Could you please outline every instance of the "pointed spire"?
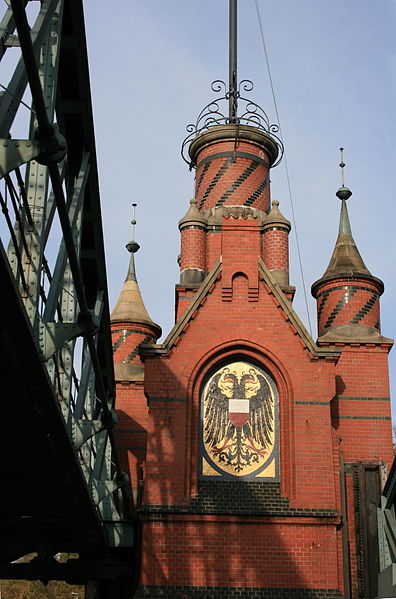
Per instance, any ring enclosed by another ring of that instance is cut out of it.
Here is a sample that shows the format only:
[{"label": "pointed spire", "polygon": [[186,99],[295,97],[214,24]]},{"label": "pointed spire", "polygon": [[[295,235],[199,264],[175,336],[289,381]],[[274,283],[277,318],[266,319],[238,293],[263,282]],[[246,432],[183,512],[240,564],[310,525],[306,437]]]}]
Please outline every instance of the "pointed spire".
[{"label": "pointed spire", "polygon": [[352,235],[346,202],[351,197],[352,193],[344,184],[344,165],[341,148],[341,185],[336,194],[341,201],[340,221],[337,240],[328,266],[323,276],[312,285],[312,294],[317,300],[318,334],[318,341],[325,343],[341,342],[346,343],[384,343],[389,341],[380,334],[380,309],[379,300],[384,288],[382,281],[372,275],[366,266],[358,250]]},{"label": "pointed spire", "polygon": [[137,281],[136,276],[135,266],[134,255],[140,248],[139,244],[135,241],[130,241],[126,246],[126,248],[131,254],[129,265],[126,278],[125,281],[131,280],[136,282]]},{"label": "pointed spire", "polygon": [[[337,278],[344,276],[358,276],[360,275],[371,276],[370,272],[366,266],[360,254],[352,235],[345,195],[344,190],[352,193],[346,188],[340,188],[337,193],[337,197],[344,196],[340,198],[342,203],[340,214],[339,230],[337,239],[333,253],[329,264],[322,278],[322,279]],[[341,195],[340,191],[344,192]]]},{"label": "pointed spire", "polygon": [[341,186],[335,194],[341,201],[341,208],[338,235],[334,249],[328,266],[322,277],[314,283],[313,288],[316,288],[325,281],[345,277],[361,277],[365,279],[369,278],[377,280],[370,272],[366,266],[353,238],[346,202],[350,198],[352,194],[351,190],[344,185],[344,175],[343,148],[340,148],[341,156],[341,161],[339,166],[341,167]]},{"label": "pointed spire", "polygon": [[342,201],[341,207],[339,228],[338,234],[347,234],[352,235],[348,212],[346,202],[346,192],[349,192],[349,198],[352,193],[349,189],[344,187],[339,189],[336,194]]},{"label": "pointed spire", "polygon": [[134,239],[136,221],[134,217],[136,203],[133,206],[133,218],[131,222],[133,229],[133,240],[126,245],[126,248],[131,254],[126,278],[117,302],[115,307],[112,312],[110,317],[112,323],[123,322],[146,325],[153,329],[157,338],[161,336],[161,328],[155,323],[151,319],[144,304],[137,280],[134,257],[135,253],[140,249],[139,245]]}]

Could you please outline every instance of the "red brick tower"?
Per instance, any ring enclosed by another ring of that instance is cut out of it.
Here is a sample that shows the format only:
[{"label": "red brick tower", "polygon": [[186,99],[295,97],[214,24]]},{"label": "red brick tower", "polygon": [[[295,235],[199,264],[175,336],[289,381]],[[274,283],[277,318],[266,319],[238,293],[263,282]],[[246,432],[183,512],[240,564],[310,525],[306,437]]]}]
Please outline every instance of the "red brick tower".
[{"label": "red brick tower", "polygon": [[147,400],[144,394],[144,367],[139,352],[139,347],[142,342],[153,343],[161,336],[161,328],[152,321],[146,310],[136,278],[134,258],[134,254],[139,250],[139,245],[133,240],[126,246],[131,255],[127,275],[116,305],[111,315],[111,324],[117,396],[118,427],[116,431],[121,458],[123,462],[123,469],[130,474],[131,488],[135,503],[140,500],[139,491],[144,475],[144,467],[146,451],[146,441],[148,422]]},{"label": "red brick tower", "polygon": [[377,588],[378,557],[378,543],[376,525],[376,510],[382,479],[386,474],[386,468],[393,460],[391,443],[391,420],[388,373],[388,357],[393,341],[382,336],[380,330],[380,297],[384,289],[383,282],[369,273],[352,236],[346,202],[353,193],[343,185],[335,194],[342,201],[338,237],[329,265],[324,274],[312,287],[312,293],[317,301],[318,327],[318,347],[338,347],[341,352],[335,368],[336,393],[331,402],[331,413],[332,425],[338,439],[342,481],[341,492],[345,506],[344,511],[349,535],[348,550],[344,556],[344,564],[349,562],[349,571],[345,568],[344,577],[350,586],[350,597],[375,597]]},{"label": "red brick tower", "polygon": [[129,464],[133,489],[137,490],[137,519],[141,540],[139,599],[284,599],[361,599],[375,596],[377,550],[375,512],[384,467],[392,458],[387,358],[392,342],[379,334],[378,307],[383,284],[366,269],[351,235],[346,206],[349,189],[338,190],[342,205],[339,237],[328,269],[312,290],[318,302],[319,339],[315,343],[292,308],[294,289],[289,283],[288,235],[291,226],[279,210],[279,201],[270,202],[269,169],[277,163],[280,145],[264,113],[250,101],[237,117],[236,102],[242,100],[232,71],[230,90],[223,98],[232,104],[228,118],[222,115],[217,101],[202,112],[186,147],[190,166],[196,169],[196,193],[181,221],[180,283],[176,285],[176,323],[162,344],[155,344],[159,329],[146,314],[132,267],[112,317],[120,421],[119,438]]}]

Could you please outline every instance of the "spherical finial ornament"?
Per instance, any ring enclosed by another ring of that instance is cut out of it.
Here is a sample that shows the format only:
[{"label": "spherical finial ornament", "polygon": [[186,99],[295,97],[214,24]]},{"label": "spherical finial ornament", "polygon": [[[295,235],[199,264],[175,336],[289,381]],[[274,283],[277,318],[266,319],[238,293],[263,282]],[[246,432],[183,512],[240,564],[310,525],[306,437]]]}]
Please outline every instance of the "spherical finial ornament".
[{"label": "spherical finial ornament", "polygon": [[344,148],[342,147],[339,148],[340,152],[341,160],[339,165],[341,168],[342,170],[345,166],[345,164],[343,160],[343,154]]},{"label": "spherical finial ornament", "polygon": [[279,201],[277,200],[272,200],[271,204],[273,205],[271,206],[277,208],[279,205]]},{"label": "spherical finial ornament", "polygon": [[140,245],[135,241],[132,241],[127,244],[126,245],[126,249],[131,253],[135,253],[140,249]]},{"label": "spherical finial ornament", "polygon": [[128,243],[126,247],[127,247],[128,251],[133,252],[135,253],[139,248],[139,246],[134,250],[128,248],[129,247],[131,243],[135,243],[135,228],[137,223],[136,218],[136,209],[137,205],[136,203],[132,203],[132,218],[131,222],[132,228],[132,242]]},{"label": "spherical finial ornament", "polygon": [[336,193],[336,196],[341,200],[347,200],[351,197],[352,193],[350,189],[344,186],[341,186]]}]

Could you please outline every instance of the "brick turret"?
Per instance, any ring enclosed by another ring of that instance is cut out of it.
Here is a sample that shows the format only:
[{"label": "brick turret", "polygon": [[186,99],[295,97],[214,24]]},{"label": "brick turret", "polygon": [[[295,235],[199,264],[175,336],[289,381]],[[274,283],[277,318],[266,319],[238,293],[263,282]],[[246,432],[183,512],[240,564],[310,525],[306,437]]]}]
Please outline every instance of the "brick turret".
[{"label": "brick turret", "polygon": [[[338,347],[341,352],[335,371],[335,393],[330,403],[332,427],[336,434],[340,463],[340,471],[343,483],[347,509],[344,514],[349,540],[348,551],[344,553],[345,580],[350,588],[350,597],[356,598],[361,595],[363,584],[375,588],[377,572],[373,566],[377,559],[377,544],[375,519],[369,520],[371,511],[379,503],[380,477],[385,475],[387,466],[392,460],[390,396],[388,374],[388,354],[393,342],[381,335],[379,320],[379,300],[384,288],[382,281],[371,274],[360,255],[352,235],[346,203],[352,194],[348,188],[342,186],[335,195],[342,201],[338,236],[329,265],[322,277],[312,285],[312,294],[317,299],[318,321],[318,347]],[[370,539],[368,549],[363,547],[362,538],[366,533]],[[341,169],[345,165],[341,159]]]},{"label": "brick turret", "polygon": [[[255,261],[263,257],[261,236],[263,232],[264,223],[270,223],[269,216],[270,193],[269,170],[278,158],[279,148],[273,137],[265,131],[248,125],[225,124],[212,127],[198,134],[189,146],[190,167],[196,167],[196,181],[195,198],[191,200],[189,210],[179,223],[181,233],[180,282],[176,287],[176,321],[179,320],[207,274],[221,258],[229,254],[229,231],[235,229],[235,234],[230,235],[234,242],[240,236],[240,250],[244,251],[244,241],[251,248],[256,248],[253,252]],[[287,235],[290,224],[277,210],[271,217]],[[281,269],[285,267],[284,258],[275,277],[284,286],[288,287],[288,268],[280,275]],[[288,254],[287,241],[282,240],[279,245]],[[282,231],[278,238],[282,239]],[[275,250],[271,255],[275,258]]]},{"label": "brick turret", "polygon": [[278,146],[272,137],[265,131],[246,125],[227,124],[213,127],[197,136],[190,145],[189,154],[192,166],[196,166],[196,194],[197,204],[207,221],[206,250],[206,268],[208,272],[219,259],[222,253],[221,233],[223,225],[223,218],[227,219],[231,216],[235,219],[257,219],[258,224],[262,225],[270,204],[270,190],[269,169],[277,160],[279,151]]},{"label": "brick turret", "polygon": [[134,255],[138,251],[139,245],[133,240],[126,246],[131,255],[127,275],[115,307],[111,314],[111,323],[115,376],[117,388],[117,406],[118,424],[116,432],[118,445],[123,466],[130,473],[131,487],[135,502],[139,499],[139,484],[143,477],[143,471],[146,453],[146,436],[148,413],[147,402],[144,392],[144,366],[139,353],[140,346],[143,342],[153,344],[161,336],[161,328],[152,321],[145,307],[136,277]]},{"label": "brick turret", "polygon": [[180,275],[180,284],[194,284],[202,282],[205,274],[206,254],[206,232],[207,222],[197,207],[197,201],[195,198],[190,201],[190,207],[187,213],[179,222],[179,229],[181,233]]},{"label": "brick turret", "polygon": [[250,206],[263,211],[268,210],[270,198],[269,169],[275,162],[278,156],[278,147],[272,137],[264,131],[250,126],[229,124],[213,127],[197,136],[190,146],[189,153],[192,165],[196,167],[196,196],[199,210],[207,210],[229,205]]},{"label": "brick turret", "polygon": [[366,266],[358,250],[352,235],[346,202],[353,193],[347,188],[342,186],[335,195],[342,201],[338,237],[330,262],[323,276],[312,285],[312,294],[317,299],[318,331],[319,341],[354,340],[381,341],[379,310],[379,299],[384,289],[382,281],[372,275]]},{"label": "brick turret", "polygon": [[141,342],[153,343],[161,336],[161,328],[153,322],[148,313],[144,304],[136,277],[134,257],[140,246],[135,242],[127,244],[127,248],[131,253],[130,261],[126,279],[115,307],[111,314],[111,325],[113,336],[113,347],[116,375],[123,373],[129,376],[140,372],[143,366],[139,356],[138,348]]},{"label": "brick turret", "polygon": [[272,209],[266,218],[263,227],[263,260],[268,269],[272,274],[274,278],[281,287],[289,287],[289,250],[288,237],[291,227],[290,222],[283,216],[278,207],[280,203],[275,199],[272,203]]}]

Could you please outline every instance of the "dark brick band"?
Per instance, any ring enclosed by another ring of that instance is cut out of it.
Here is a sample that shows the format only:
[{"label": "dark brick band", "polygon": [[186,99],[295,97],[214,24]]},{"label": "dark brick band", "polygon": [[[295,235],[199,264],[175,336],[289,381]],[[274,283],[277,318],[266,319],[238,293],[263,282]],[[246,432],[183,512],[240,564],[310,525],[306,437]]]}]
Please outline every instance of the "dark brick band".
[{"label": "dark brick band", "polygon": [[372,309],[376,302],[378,298],[378,294],[377,293],[373,293],[371,297],[369,299],[353,318],[351,321],[352,324],[356,324],[360,322],[368,312]]},{"label": "dark brick band", "polygon": [[[356,294],[357,290],[352,288],[347,290],[346,294],[343,289],[343,296],[336,304],[325,323],[324,328],[331,326],[336,317],[353,296]],[[323,304],[317,314],[320,314],[329,297],[323,296]]]},{"label": "dark brick band", "polygon": [[382,401],[389,402],[391,397],[387,396],[382,397],[364,396],[334,396],[333,400],[351,401],[349,400],[356,401]]},{"label": "dark brick band", "polygon": [[113,345],[113,353],[115,353],[119,348],[127,339],[132,333],[132,331],[130,330],[122,330],[120,335]]},{"label": "dark brick band", "polygon": [[251,160],[266,167],[269,170],[269,163],[262,158],[254,154],[247,152],[242,152],[234,150],[229,151],[219,152],[211,154],[206,157],[198,163],[197,168],[198,169],[203,165],[209,164],[214,159],[229,157],[233,159],[238,158],[243,158]]},{"label": "dark brick band", "polygon": [[150,342],[154,340],[154,338],[145,332],[141,330],[129,329],[122,329],[124,330],[114,332],[113,335],[114,337],[118,332],[120,335],[113,345],[113,354],[117,351],[123,343],[125,343],[128,338],[131,334],[138,334],[144,337],[144,342],[146,342],[146,338],[149,338]]},{"label": "dark brick band", "polygon": [[[227,158],[210,182],[203,195],[198,207],[201,210],[203,206],[210,193],[211,193],[218,182],[227,170],[231,163],[233,159]],[[198,197],[198,188],[196,194]]]},{"label": "dark brick band", "polygon": [[374,289],[367,286],[359,285],[341,285],[325,289],[317,297],[319,329],[322,330],[338,324],[357,324],[361,323],[372,326],[378,327],[378,294]]},{"label": "dark brick band", "polygon": [[385,416],[369,416],[359,415],[355,416],[345,415],[333,415],[332,418],[336,420],[346,419],[347,420],[369,420],[373,421],[384,420],[391,420],[391,417]]},{"label": "dark brick band", "polygon": [[[235,192],[241,188],[241,193],[246,199],[241,202],[241,198],[237,197],[237,202],[247,206],[252,206],[263,197],[265,191],[269,184],[269,175],[265,161],[252,154],[240,152],[221,152],[205,158],[200,164],[201,170],[197,170],[196,196],[199,209],[204,209],[207,205],[209,199],[209,205],[219,207],[225,204],[230,198],[234,198]],[[254,183],[251,177],[256,172]],[[224,182],[224,177],[227,173],[228,177]],[[233,174],[230,182],[230,173]],[[242,193],[241,185],[245,191]]]},{"label": "dark brick band", "polygon": [[342,599],[343,595],[337,589],[318,589],[296,588],[267,588],[245,587],[222,587],[204,586],[200,587],[192,586],[160,586],[149,585],[145,586],[140,586],[134,599],[235,599]]},{"label": "dark brick band", "polygon": [[303,401],[298,400],[294,402],[297,405],[319,405],[323,406],[325,405],[329,405],[329,402],[327,401]]},{"label": "dark brick band", "polygon": [[263,192],[267,186],[269,182],[269,172],[264,180],[257,188],[247,199],[244,203],[244,205],[251,206],[259,197]]},{"label": "dark brick band", "polygon": [[225,202],[248,177],[257,169],[258,163],[252,161],[250,165],[244,169],[244,170],[220,198],[215,205],[218,207],[224,204]]},{"label": "dark brick band", "polygon": [[136,348],[127,355],[121,362],[126,364],[131,362],[132,361],[134,357],[136,357],[139,352],[139,348],[142,342],[143,343],[149,343],[153,341],[153,339],[152,335],[145,334],[145,335],[142,341],[137,344]]},{"label": "dark brick band", "polygon": [[317,299],[334,291],[338,291],[341,289],[343,289],[347,291],[353,289],[357,291],[364,291],[373,292],[373,288],[359,285],[345,285],[341,286],[337,286],[325,289],[317,295]]},{"label": "dark brick band", "polygon": [[186,402],[186,398],[184,396],[183,398],[179,397],[150,397],[150,402],[154,401],[159,402]]},{"label": "dark brick band", "polygon": [[203,179],[210,165],[210,161],[208,161],[204,166],[204,167],[201,172],[196,185],[196,193],[198,193],[198,191],[202,182]]},{"label": "dark brick band", "polygon": [[225,481],[210,481],[200,480],[198,484],[198,496],[191,499],[189,505],[178,506],[160,505],[145,505],[139,511],[152,514],[189,513],[193,514],[236,515],[263,516],[333,518],[338,516],[337,510],[329,509],[292,508],[287,498],[282,496],[280,490],[280,483],[265,482]]}]

